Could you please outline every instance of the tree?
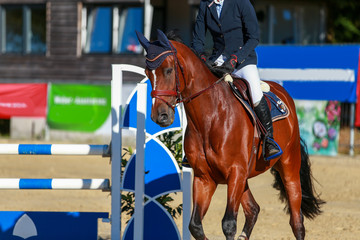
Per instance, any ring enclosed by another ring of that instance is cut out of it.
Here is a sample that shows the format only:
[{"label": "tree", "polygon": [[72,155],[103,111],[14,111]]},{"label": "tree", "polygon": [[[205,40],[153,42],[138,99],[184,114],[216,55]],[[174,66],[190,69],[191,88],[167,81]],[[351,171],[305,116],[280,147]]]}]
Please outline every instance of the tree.
[{"label": "tree", "polygon": [[326,3],[328,11],[327,42],[332,43],[360,43],[360,19],[359,15],[360,9],[360,0],[327,0]]}]

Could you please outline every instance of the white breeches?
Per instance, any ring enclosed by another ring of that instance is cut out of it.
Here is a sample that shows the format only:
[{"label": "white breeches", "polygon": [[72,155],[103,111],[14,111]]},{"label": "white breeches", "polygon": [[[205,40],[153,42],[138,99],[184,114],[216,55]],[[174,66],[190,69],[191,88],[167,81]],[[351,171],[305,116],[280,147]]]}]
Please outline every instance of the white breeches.
[{"label": "white breeches", "polygon": [[238,70],[236,68],[232,74],[233,74],[241,78],[244,78],[249,84],[251,89],[251,93],[254,105],[256,106],[263,96],[263,93],[261,89],[259,73],[256,65],[252,64],[253,65],[248,65]]}]

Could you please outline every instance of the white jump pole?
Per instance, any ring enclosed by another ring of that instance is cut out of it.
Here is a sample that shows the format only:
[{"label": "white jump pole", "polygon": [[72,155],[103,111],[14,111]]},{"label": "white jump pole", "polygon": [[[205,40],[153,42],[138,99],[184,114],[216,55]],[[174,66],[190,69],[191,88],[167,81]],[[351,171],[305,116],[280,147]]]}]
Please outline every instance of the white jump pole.
[{"label": "white jump pole", "polygon": [[139,83],[137,86],[137,123],[136,146],[136,165],[135,170],[136,174],[135,179],[135,196],[134,229],[134,239],[144,239],[144,195],[145,185],[144,181],[145,173],[144,165],[145,157],[145,150],[146,134],[145,127],[146,117],[147,95],[147,84],[143,83]]},{"label": "white jump pole", "polygon": [[183,178],[182,182],[183,202],[183,240],[190,240],[191,238],[190,232],[188,228],[190,222],[191,212],[191,199],[192,179],[192,169],[187,167],[182,166],[182,172]]},{"label": "white jump pole", "polygon": [[122,110],[121,100],[122,98],[122,81],[123,83],[121,65],[117,65],[113,64],[112,67],[111,94],[111,114],[112,118],[111,157],[111,220],[111,240],[121,240],[121,192],[120,188],[121,184],[121,160],[122,138],[121,127],[122,114],[121,116]]},{"label": "white jump pole", "polygon": [[58,178],[48,179],[35,179],[13,178],[0,178],[0,189],[5,190],[25,189],[50,190],[50,189],[55,190],[84,190],[82,189],[91,190],[97,190],[110,191],[110,186],[109,179],[62,179]]},{"label": "white jump pole", "polygon": [[[192,168],[182,166],[182,181],[183,203],[183,230],[182,235],[183,233],[182,239],[185,240],[191,240],[191,237],[190,232],[188,228],[191,216],[191,204],[192,176]],[[185,131],[187,124],[186,115],[183,104],[182,106],[181,104],[181,112],[182,132],[182,136],[183,142],[184,142],[185,136]],[[185,156],[184,149],[183,151],[183,157]]]},{"label": "white jump pole", "polygon": [[0,144],[0,155],[104,155],[102,156],[108,155],[108,145],[99,145],[77,144]]}]

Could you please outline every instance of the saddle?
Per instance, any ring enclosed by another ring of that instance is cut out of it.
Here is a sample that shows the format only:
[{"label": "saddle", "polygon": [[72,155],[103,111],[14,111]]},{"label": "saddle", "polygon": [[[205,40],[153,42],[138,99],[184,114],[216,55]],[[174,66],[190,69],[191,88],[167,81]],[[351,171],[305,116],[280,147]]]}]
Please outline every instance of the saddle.
[{"label": "saddle", "polygon": [[[251,95],[251,91],[250,86],[246,80],[241,78],[238,78],[229,74],[224,76],[224,81],[228,83],[232,91],[235,96],[244,107],[246,109],[249,116],[253,121],[255,127],[254,130],[253,148],[252,155],[250,158],[250,164],[251,166],[253,161],[257,150],[257,138],[261,138],[260,134],[266,135],[266,131],[258,119],[254,111],[254,106],[253,101]],[[268,104],[271,114],[273,122],[282,119],[286,118],[289,114],[288,108],[283,101],[270,91],[270,85],[265,82],[261,82],[261,87],[265,98]],[[183,167],[191,167],[187,160],[186,156],[183,157],[182,164]]]},{"label": "saddle", "polygon": [[[243,104],[249,115],[253,119],[255,124],[256,124],[258,129],[263,129],[263,128],[254,111],[254,104],[251,95],[251,90],[250,86],[246,80],[244,79],[229,75],[225,75],[225,81],[228,83],[237,99]],[[265,98],[269,107],[271,113],[272,121],[274,122],[286,118],[289,114],[288,108],[284,102],[280,98],[270,91],[270,85],[265,82],[261,81],[261,87]],[[265,132],[261,131],[263,134]]]}]

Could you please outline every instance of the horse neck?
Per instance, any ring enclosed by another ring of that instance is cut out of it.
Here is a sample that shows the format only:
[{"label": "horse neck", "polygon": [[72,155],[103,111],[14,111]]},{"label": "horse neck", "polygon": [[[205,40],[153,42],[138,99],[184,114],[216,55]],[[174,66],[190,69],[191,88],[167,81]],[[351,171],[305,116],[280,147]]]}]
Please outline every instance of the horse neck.
[{"label": "horse neck", "polygon": [[206,89],[218,80],[211,72],[205,64],[189,49],[184,47],[182,52],[178,55],[179,62],[182,67],[182,79],[181,83],[182,95],[183,98],[189,97]]},{"label": "horse neck", "polygon": [[193,51],[185,45],[176,41],[171,41],[171,42],[177,51],[177,57],[180,65],[179,67],[179,71],[182,71],[182,76],[183,80],[181,82],[182,88],[185,95],[187,92],[194,93],[194,91],[203,89],[210,85],[218,79],[211,73],[211,72],[208,68],[202,61],[199,57],[197,57]]},{"label": "horse neck", "polygon": [[180,60],[183,65],[183,80],[182,84],[183,86],[182,97],[185,98],[196,95],[198,92],[200,94],[184,104],[186,113],[189,121],[191,121],[200,128],[206,127],[211,117],[219,117],[214,115],[214,111],[220,114],[221,109],[226,109],[226,107],[218,107],[221,106],[227,106],[229,100],[225,96],[230,94],[226,91],[229,91],[222,82],[213,85],[218,79],[211,72],[203,62],[195,56],[191,56],[189,57],[182,57],[183,61]]}]

